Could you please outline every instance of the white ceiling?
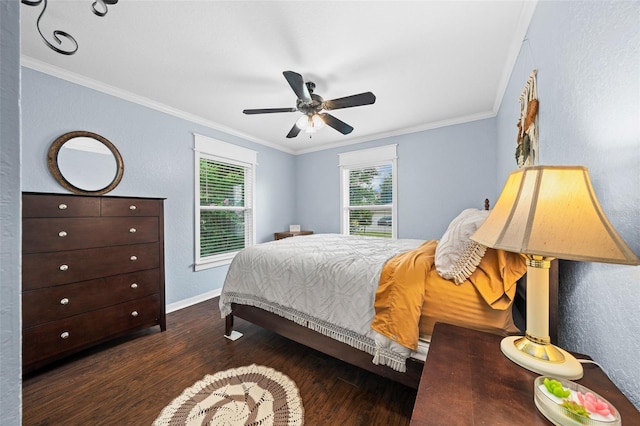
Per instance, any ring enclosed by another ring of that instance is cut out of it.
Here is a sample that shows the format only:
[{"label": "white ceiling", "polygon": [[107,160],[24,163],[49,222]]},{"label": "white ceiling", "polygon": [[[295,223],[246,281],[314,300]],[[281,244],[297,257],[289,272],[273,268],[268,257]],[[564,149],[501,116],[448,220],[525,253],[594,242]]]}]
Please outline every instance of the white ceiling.
[{"label": "white ceiling", "polygon": [[[21,5],[22,64],[27,66],[290,153],[301,153],[495,116],[536,4],[532,1],[254,1],[122,0],[108,7],[107,15],[99,18],[90,11],[93,0],[51,0],[41,20],[40,29],[54,44],[52,32],[59,29],[72,35],[80,45],[75,55],[61,55],[45,46],[35,25],[42,6]],[[242,109],[295,107],[296,97],[281,72],[293,69],[316,84],[315,92],[327,100],[370,91],[377,96],[376,104],[332,111],[334,116],[356,128],[349,136],[326,126],[310,138],[303,133],[291,140],[285,137],[301,113],[244,115]]]}]

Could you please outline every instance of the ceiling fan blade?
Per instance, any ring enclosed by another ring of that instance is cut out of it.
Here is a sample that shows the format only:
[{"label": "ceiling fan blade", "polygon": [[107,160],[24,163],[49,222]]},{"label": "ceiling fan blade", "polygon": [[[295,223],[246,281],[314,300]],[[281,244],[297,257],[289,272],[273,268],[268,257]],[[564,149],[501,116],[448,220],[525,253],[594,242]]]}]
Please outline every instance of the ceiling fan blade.
[{"label": "ceiling fan blade", "polygon": [[307,87],[305,84],[301,75],[295,72],[291,71],[284,71],[283,74],[286,79],[298,98],[299,99],[305,102],[311,102],[311,97]]},{"label": "ceiling fan blade", "polygon": [[247,109],[243,110],[243,113],[248,115],[255,114],[274,113],[289,112],[293,112],[297,111],[297,108],[269,108],[267,109]]},{"label": "ceiling fan blade", "polygon": [[343,134],[348,134],[352,132],[354,128],[333,116],[327,113],[318,114],[322,117],[325,124],[333,128]]},{"label": "ceiling fan blade", "polygon": [[300,132],[301,130],[295,123],[294,125],[289,132],[286,137],[289,138],[293,138],[297,136]]},{"label": "ceiling fan blade", "polygon": [[372,104],[375,103],[376,97],[372,92],[366,92],[341,98],[325,101],[324,106],[325,110],[332,110]]}]

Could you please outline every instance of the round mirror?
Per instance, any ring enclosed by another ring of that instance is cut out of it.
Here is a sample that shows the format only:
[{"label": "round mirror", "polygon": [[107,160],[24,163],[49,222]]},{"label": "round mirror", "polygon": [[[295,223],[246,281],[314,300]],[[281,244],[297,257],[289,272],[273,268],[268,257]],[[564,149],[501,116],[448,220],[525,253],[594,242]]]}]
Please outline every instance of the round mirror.
[{"label": "round mirror", "polygon": [[112,190],[118,185],[122,178],[124,170],[123,160],[119,152],[113,144],[105,138],[95,133],[84,131],[74,131],[62,135],[53,142],[48,152],[48,164],[50,172],[61,185],[70,191],[81,194],[98,195],[104,194]]}]

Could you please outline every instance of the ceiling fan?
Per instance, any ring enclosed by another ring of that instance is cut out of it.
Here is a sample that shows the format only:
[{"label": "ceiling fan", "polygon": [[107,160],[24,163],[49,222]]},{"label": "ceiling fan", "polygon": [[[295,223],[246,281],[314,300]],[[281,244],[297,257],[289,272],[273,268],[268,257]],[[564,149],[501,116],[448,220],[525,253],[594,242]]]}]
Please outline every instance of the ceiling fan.
[{"label": "ceiling fan", "polygon": [[300,74],[292,71],[284,71],[283,75],[297,96],[296,108],[288,108],[244,109],[243,114],[258,114],[300,111],[304,114],[291,129],[286,137],[291,138],[295,137],[303,130],[310,135],[325,124],[346,135],[353,131],[353,127],[347,124],[330,114],[320,111],[327,110],[333,110],[371,104],[375,103],[376,98],[372,91],[326,101],[320,96],[314,93],[315,85],[312,81],[305,82]]}]

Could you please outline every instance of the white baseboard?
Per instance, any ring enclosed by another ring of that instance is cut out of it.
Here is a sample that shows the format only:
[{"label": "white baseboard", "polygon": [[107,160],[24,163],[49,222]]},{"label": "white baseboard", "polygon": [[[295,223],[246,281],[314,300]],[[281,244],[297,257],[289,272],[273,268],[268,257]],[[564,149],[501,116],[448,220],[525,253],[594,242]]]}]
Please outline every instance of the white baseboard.
[{"label": "white baseboard", "polygon": [[220,288],[193,297],[176,302],[170,304],[166,306],[166,312],[167,314],[178,310],[183,309],[201,302],[220,296],[222,288]]}]

